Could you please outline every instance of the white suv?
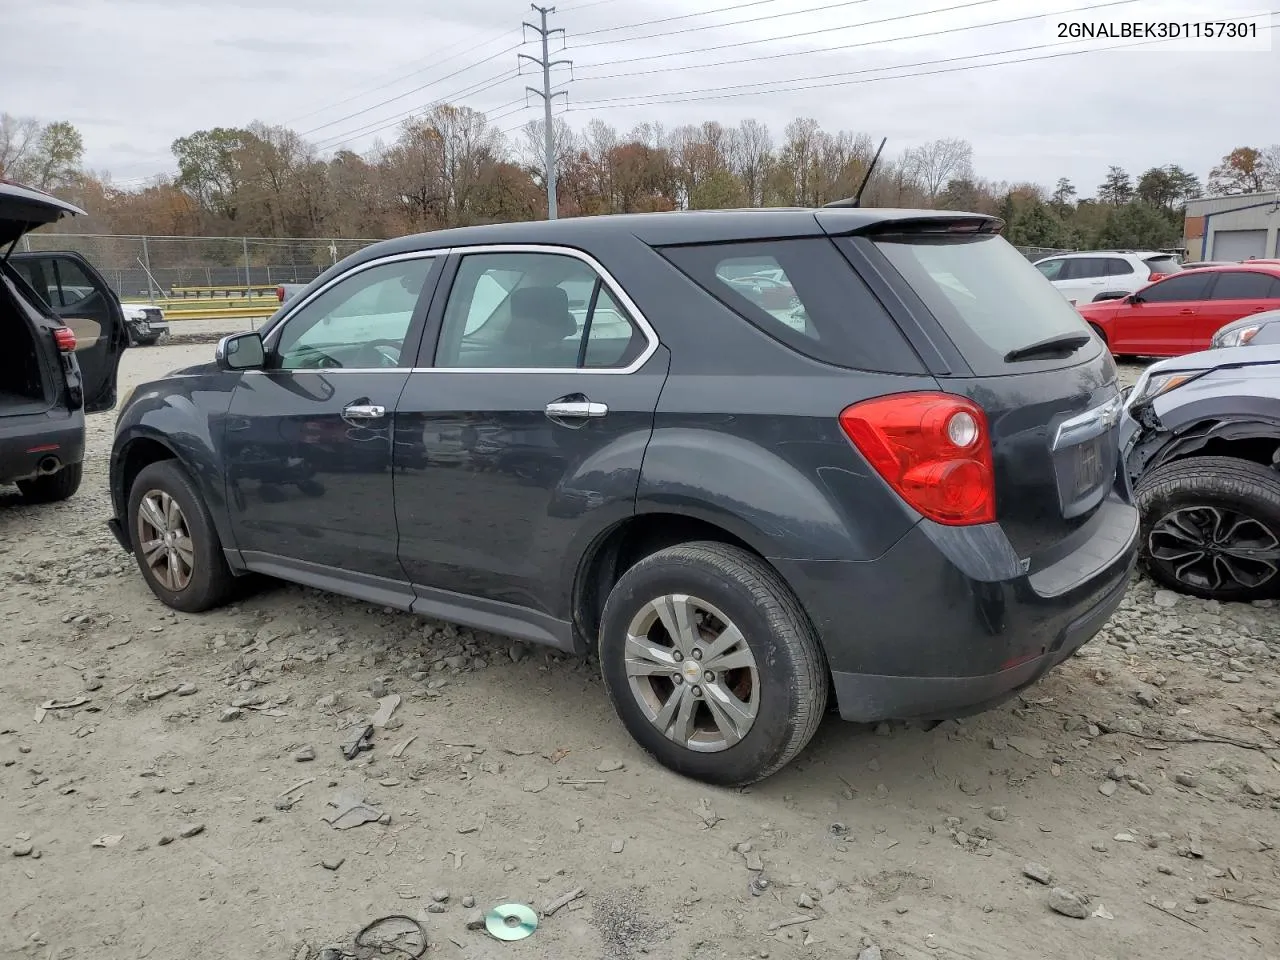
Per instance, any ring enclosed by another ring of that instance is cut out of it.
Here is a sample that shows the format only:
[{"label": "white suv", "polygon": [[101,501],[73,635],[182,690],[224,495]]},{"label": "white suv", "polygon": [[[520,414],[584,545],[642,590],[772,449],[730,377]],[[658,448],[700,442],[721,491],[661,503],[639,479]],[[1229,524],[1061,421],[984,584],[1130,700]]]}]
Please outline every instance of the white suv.
[{"label": "white suv", "polygon": [[1073,305],[1122,298],[1163,277],[1181,270],[1180,262],[1174,255],[1150,251],[1089,251],[1052,256],[1035,262],[1035,266]]}]

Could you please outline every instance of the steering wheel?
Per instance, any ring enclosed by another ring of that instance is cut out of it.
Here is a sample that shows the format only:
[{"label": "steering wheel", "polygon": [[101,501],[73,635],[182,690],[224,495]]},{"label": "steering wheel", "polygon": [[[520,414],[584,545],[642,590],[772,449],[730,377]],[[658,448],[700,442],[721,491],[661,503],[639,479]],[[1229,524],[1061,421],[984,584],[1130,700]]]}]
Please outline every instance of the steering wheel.
[{"label": "steering wheel", "polygon": [[381,367],[394,367],[398,365],[403,342],[387,339],[369,341],[361,345],[355,357],[355,366],[376,368]]}]

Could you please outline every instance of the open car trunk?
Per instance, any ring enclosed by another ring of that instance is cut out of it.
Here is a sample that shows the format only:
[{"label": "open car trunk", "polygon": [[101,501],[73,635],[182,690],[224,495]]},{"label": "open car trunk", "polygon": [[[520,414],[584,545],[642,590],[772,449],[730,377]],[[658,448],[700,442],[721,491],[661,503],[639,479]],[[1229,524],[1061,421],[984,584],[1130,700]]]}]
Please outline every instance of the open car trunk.
[{"label": "open car trunk", "polygon": [[24,309],[15,299],[7,281],[0,282],[0,417],[44,412],[54,402],[54,392],[51,374],[37,347],[36,333]]}]

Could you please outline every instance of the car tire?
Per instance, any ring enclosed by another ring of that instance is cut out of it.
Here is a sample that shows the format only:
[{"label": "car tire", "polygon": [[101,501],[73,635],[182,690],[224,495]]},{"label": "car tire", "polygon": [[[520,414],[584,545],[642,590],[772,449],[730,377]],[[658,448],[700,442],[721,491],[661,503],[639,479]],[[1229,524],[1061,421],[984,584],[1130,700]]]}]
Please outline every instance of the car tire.
[{"label": "car tire", "polygon": [[[1280,472],[1250,461],[1223,456],[1195,456],[1160,465],[1141,477],[1135,488],[1135,498],[1142,515],[1142,559],[1151,577],[1163,586],[1201,598],[1242,602],[1280,597]],[[1240,551],[1248,549],[1254,556],[1242,559]]]},{"label": "car tire", "polygon": [[[190,613],[201,612],[221,605],[230,598],[235,580],[224,558],[221,543],[206,505],[185,469],[176,460],[164,460],[146,466],[138,474],[129,493],[127,511],[130,536],[139,569],[155,596],[171,608]],[[150,560],[143,544],[156,541],[156,534],[175,533],[171,549],[162,547],[159,556],[153,553]]]},{"label": "car tire", "polygon": [[[716,542],[692,542],[663,549],[638,562],[619,578],[604,606],[599,641],[601,670],[611,702],[630,735],[661,764],[687,777],[722,786],[745,785],[768,777],[789,763],[810,741],[824,715],[828,693],[827,666],[818,637],[797,599],[775,571],[748,550]],[[738,639],[716,653],[714,638],[730,638],[733,629]],[[666,622],[676,623],[683,639],[672,640]]]},{"label": "car tire", "polygon": [[64,501],[74,495],[81,484],[83,471],[83,463],[67,464],[53,473],[30,479],[17,481],[17,488],[28,503],[40,504]]}]

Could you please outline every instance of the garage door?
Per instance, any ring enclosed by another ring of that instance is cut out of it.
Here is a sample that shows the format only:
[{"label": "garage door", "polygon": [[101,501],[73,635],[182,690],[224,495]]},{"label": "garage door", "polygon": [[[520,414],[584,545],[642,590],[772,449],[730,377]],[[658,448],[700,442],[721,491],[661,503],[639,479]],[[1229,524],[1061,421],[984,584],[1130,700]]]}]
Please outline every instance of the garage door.
[{"label": "garage door", "polygon": [[1267,256],[1266,249],[1267,230],[1218,230],[1213,232],[1210,259],[1232,261],[1245,260],[1252,256],[1260,258]]}]

